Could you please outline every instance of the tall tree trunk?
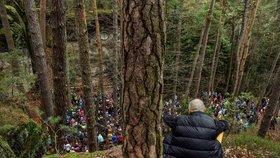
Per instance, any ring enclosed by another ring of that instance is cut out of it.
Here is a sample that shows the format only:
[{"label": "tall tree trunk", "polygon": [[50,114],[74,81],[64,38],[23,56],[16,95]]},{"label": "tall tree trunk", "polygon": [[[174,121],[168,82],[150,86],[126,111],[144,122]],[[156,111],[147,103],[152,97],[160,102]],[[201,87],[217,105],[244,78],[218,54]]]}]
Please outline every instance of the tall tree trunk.
[{"label": "tall tree trunk", "polygon": [[[232,23],[232,27],[231,40],[231,51],[230,51],[231,53],[229,66],[228,71],[227,80],[226,85],[225,92],[228,92],[229,86],[231,80],[232,72],[233,63],[234,55],[234,49],[235,43],[234,45],[235,41],[235,25],[236,24]],[[234,19],[233,20],[234,22]]]},{"label": "tall tree trunk", "polygon": [[113,26],[114,32],[113,36],[114,40],[112,41],[116,42],[114,44],[114,79],[114,87],[113,98],[114,112],[114,116],[117,121],[118,119],[118,111],[119,107],[118,94],[118,85],[119,81],[118,80],[119,72],[118,68],[119,58],[119,36],[118,38],[119,34],[118,17],[118,0],[112,0],[113,10]]},{"label": "tall tree trunk", "polygon": [[47,119],[48,117],[52,116],[53,110],[53,102],[49,84],[48,80],[47,67],[45,58],[45,54],[43,46],[42,38],[38,19],[37,15],[35,11],[35,5],[34,0],[27,0],[29,1],[24,1],[24,6],[27,18],[29,31],[30,32],[32,45],[35,55],[35,64],[36,72],[38,76],[39,83],[42,102],[42,108],[44,112],[44,114],[43,119]]},{"label": "tall tree trunk", "polygon": [[84,0],[74,0],[75,8],[75,18],[77,27],[78,39],[79,49],[80,65],[82,72],[82,78],[84,97],[86,109],[87,127],[88,138],[89,152],[94,152],[97,148],[97,135],[96,130],[97,132],[95,113],[93,105],[93,93],[91,75],[91,70],[89,56],[89,48],[88,35],[86,17],[85,7]]},{"label": "tall tree trunk", "polygon": [[45,49],[46,47],[46,14],[47,4],[47,0],[40,0],[40,26],[42,37],[42,39],[43,43]]},{"label": "tall tree trunk", "polygon": [[161,118],[163,105],[162,104],[163,76],[163,59],[165,48],[165,34],[164,11],[164,2],[161,0],[136,0],[132,1],[124,0],[122,11],[124,16],[123,27],[123,41],[122,45],[123,49],[122,56],[124,62],[122,79],[123,83],[123,97],[122,104],[123,108],[124,132],[123,157],[139,157],[161,158],[163,152],[162,147]]},{"label": "tall tree trunk", "polygon": [[218,62],[218,55],[220,50],[221,42],[221,38],[222,21],[223,4],[223,0],[220,0],[220,11],[219,26],[216,37],[216,41],[215,45],[213,58],[212,61],[211,70],[210,79],[208,87],[208,92],[212,92],[214,89],[214,87],[215,75]]},{"label": "tall tree trunk", "polygon": [[178,78],[179,68],[181,53],[181,38],[182,28],[183,14],[181,14],[183,10],[182,11],[184,0],[181,0],[180,9],[179,13],[180,11],[178,26],[178,31],[177,29],[178,35],[177,42],[176,47],[177,47],[175,52],[176,52],[175,66],[175,70],[174,72],[175,74],[173,80],[174,84],[173,82],[173,101],[174,105],[172,107],[172,114],[176,113],[175,112],[175,103],[176,105],[175,99],[177,95]]},{"label": "tall tree trunk", "polygon": [[261,123],[260,128],[258,131],[258,136],[263,138],[265,137],[270,125],[272,116],[274,115],[275,108],[277,107],[280,96],[280,92],[279,94],[280,88],[280,67],[279,67],[276,74],[276,77],[273,83],[272,95],[270,99],[269,103],[266,109]]},{"label": "tall tree trunk", "polygon": [[103,125],[105,129],[107,127],[106,112],[106,106],[104,88],[104,82],[103,77],[104,79],[103,70],[103,55],[101,42],[100,29],[98,14],[97,9],[96,0],[93,0],[92,4],[93,6],[93,14],[95,22],[96,32],[97,49],[98,51],[98,61],[99,73],[98,71],[99,77],[99,87],[100,95],[102,96],[102,100],[103,116]]},{"label": "tall tree trunk", "polygon": [[208,17],[206,18],[206,22],[204,30],[204,34],[202,42],[202,44],[200,52],[200,56],[198,64],[196,77],[197,81],[195,89],[195,95],[193,96],[197,97],[199,92],[201,79],[202,72],[204,61],[205,56],[206,52],[206,49],[208,41],[208,37],[210,29],[213,16],[214,12],[214,10],[215,0],[211,0],[210,5],[210,11]]},{"label": "tall tree trunk", "polygon": [[242,51],[240,53],[240,64],[237,78],[238,76],[236,91],[237,95],[239,92],[241,87],[241,83],[243,78],[244,73],[244,69],[247,57],[248,57],[249,48],[251,36],[251,33],[253,28],[256,15],[258,7],[259,1],[260,0],[256,0],[252,2],[251,8],[249,16],[248,27],[245,34],[244,43]]},{"label": "tall tree trunk", "polygon": [[187,87],[186,94],[185,92],[186,97],[188,97],[190,92],[191,87],[192,85],[195,72],[196,69],[199,56],[199,54],[201,46],[204,33],[204,28],[201,32],[200,39],[197,50],[193,63],[192,68],[191,74],[189,80]]},{"label": "tall tree trunk", "polygon": [[267,92],[267,89],[269,85],[271,82],[271,80],[273,76],[275,69],[277,65],[278,60],[280,56],[280,50],[278,50],[278,52],[276,56],[275,57],[270,70],[269,75],[268,77],[267,75],[267,79],[264,83],[262,87],[262,89],[260,95],[260,100],[264,97]]},{"label": "tall tree trunk", "polygon": [[[11,30],[10,29],[10,24],[9,24],[7,12],[5,7],[4,0],[1,0],[0,3],[0,16],[3,28],[3,30],[7,43],[8,49],[10,52],[14,52],[16,48],[15,47],[15,46]],[[14,58],[11,62],[12,67],[12,71],[15,76],[18,76],[19,74],[19,62],[15,59]]]},{"label": "tall tree trunk", "polygon": [[240,50],[243,44],[243,42],[245,34],[247,23],[247,17],[249,4],[249,0],[244,0],[244,8],[242,20],[242,24],[240,33],[239,38],[239,40],[237,44],[236,55],[236,71],[235,82],[233,91],[233,95],[236,96],[238,92],[237,93],[237,88],[239,77],[238,79],[239,74],[240,64]]},{"label": "tall tree trunk", "polygon": [[[56,127],[57,130],[60,129],[60,126],[65,124],[66,122],[65,112],[67,109],[67,102],[68,98],[67,93],[67,89],[66,66],[66,37],[65,14],[65,10],[64,6],[63,1],[52,0],[52,10],[51,14],[52,22],[53,50],[53,57],[52,61],[53,71],[53,76],[54,98],[54,106],[55,116],[57,116],[61,118]],[[63,150],[64,141],[63,136],[64,138],[64,132],[63,130],[59,130],[57,134],[58,138],[58,147],[59,151]]]},{"label": "tall tree trunk", "polygon": [[5,35],[5,36],[7,43],[8,49],[9,51],[13,51],[15,50],[15,46],[11,30],[10,29],[10,24],[9,24],[7,12],[5,7],[4,0],[1,0],[0,3],[0,12],[1,20],[3,28],[3,32]]}]

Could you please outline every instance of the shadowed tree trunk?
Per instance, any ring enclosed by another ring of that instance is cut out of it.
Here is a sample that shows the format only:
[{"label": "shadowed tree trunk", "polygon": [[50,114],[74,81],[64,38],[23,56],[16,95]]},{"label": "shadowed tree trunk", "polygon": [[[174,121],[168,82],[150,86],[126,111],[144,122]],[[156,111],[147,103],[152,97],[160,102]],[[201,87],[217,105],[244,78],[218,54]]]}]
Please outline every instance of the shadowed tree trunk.
[{"label": "shadowed tree trunk", "polygon": [[231,53],[229,66],[228,71],[227,80],[226,85],[225,92],[228,92],[229,87],[232,75],[233,67],[234,54],[235,38],[235,27],[234,20],[233,18],[233,22],[231,26],[232,26],[231,41],[231,51],[230,51]]},{"label": "shadowed tree trunk", "polygon": [[36,8],[34,1],[35,0],[27,0],[29,1],[24,1],[24,6],[27,18],[29,31],[30,33],[32,46],[35,54],[35,64],[36,72],[38,76],[39,83],[42,102],[41,106],[44,112],[44,114],[43,119],[47,119],[48,117],[52,116],[53,110],[53,102],[49,84],[48,80],[47,67],[45,58],[45,54],[43,46],[42,38],[38,19],[35,8]]},{"label": "shadowed tree trunk", "polygon": [[[63,1],[52,0],[52,13],[51,11],[52,25],[53,46],[52,50],[53,50],[52,62],[53,70],[53,77],[54,99],[54,108],[55,116],[57,116],[61,118],[58,123],[56,127],[57,131],[60,127],[60,125],[65,125],[66,121],[65,113],[67,109],[67,96],[66,63],[66,37],[65,14],[65,10],[64,6]],[[64,141],[63,136],[64,138],[64,132],[63,130],[59,130],[57,134],[58,138],[58,147],[59,151],[63,150]]]},{"label": "shadowed tree trunk", "polygon": [[91,70],[89,56],[89,48],[88,35],[86,17],[85,7],[84,0],[74,0],[75,12],[75,17],[77,28],[78,39],[79,49],[80,65],[82,72],[82,78],[84,97],[86,109],[87,126],[88,140],[89,152],[94,152],[97,148],[97,143],[96,122],[95,113],[93,105],[93,93],[91,75]]},{"label": "shadowed tree trunk", "polygon": [[214,10],[215,0],[211,0],[210,3],[210,10],[209,14],[206,19],[206,25],[205,23],[204,33],[202,41],[201,49],[199,55],[200,55],[198,65],[196,69],[196,79],[197,79],[195,87],[195,92],[194,96],[197,97],[199,92],[201,79],[202,72],[204,61],[205,56],[206,52],[206,49],[208,41],[208,37],[210,29],[213,16],[214,12]]},{"label": "shadowed tree trunk", "polygon": [[7,12],[5,7],[4,0],[1,0],[0,3],[0,12],[1,20],[3,28],[3,32],[5,36],[7,43],[8,49],[9,51],[13,51],[15,50],[15,46],[11,30],[10,29],[10,24],[9,24]]},{"label": "shadowed tree trunk", "polygon": [[103,77],[104,79],[103,70],[103,55],[101,42],[100,29],[99,21],[98,16],[97,9],[96,0],[93,0],[92,4],[93,6],[93,16],[95,21],[96,35],[97,46],[98,56],[98,64],[99,70],[98,68],[99,80],[99,87],[100,95],[102,96],[102,100],[103,116],[103,125],[105,129],[107,127],[106,112],[106,106],[104,88],[104,82]]},{"label": "shadowed tree trunk", "polygon": [[[15,50],[15,46],[11,30],[10,29],[10,24],[9,24],[7,12],[5,7],[4,0],[1,0],[0,3],[0,15],[3,28],[3,32],[5,36],[8,48],[8,49],[10,52],[14,52]],[[12,71],[15,76],[18,76],[19,74],[19,64],[17,60],[16,59],[12,59],[11,63],[12,67]]]},{"label": "shadowed tree trunk", "polygon": [[272,95],[270,99],[269,103],[266,109],[261,123],[260,128],[258,131],[258,136],[263,138],[265,137],[268,130],[270,126],[272,115],[273,117],[276,107],[277,107],[280,96],[280,92],[279,94],[280,88],[280,67],[279,67],[276,74],[276,77],[273,83]]},{"label": "shadowed tree trunk", "polygon": [[44,47],[45,49],[46,47],[46,18],[47,0],[40,0],[40,27],[42,35],[42,39]]},{"label": "shadowed tree trunk", "polygon": [[165,49],[165,34],[164,11],[164,5],[162,0],[133,0],[135,1],[124,0],[122,10],[124,17],[122,33],[123,41],[122,45],[123,49],[122,55],[123,63],[122,85],[123,95],[122,105],[123,109],[124,129],[123,157],[127,158],[128,157],[141,158],[145,157],[154,158],[161,158],[163,153],[162,146],[162,140],[161,125],[162,121],[161,117],[162,113],[163,67],[163,57]]}]

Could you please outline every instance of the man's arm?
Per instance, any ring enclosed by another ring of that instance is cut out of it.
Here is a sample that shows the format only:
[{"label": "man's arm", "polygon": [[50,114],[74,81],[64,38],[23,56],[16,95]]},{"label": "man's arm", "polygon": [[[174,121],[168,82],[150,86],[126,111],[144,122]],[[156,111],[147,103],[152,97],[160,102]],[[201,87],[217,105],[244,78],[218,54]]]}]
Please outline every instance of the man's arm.
[{"label": "man's arm", "polygon": [[218,120],[220,121],[215,121],[216,123],[216,125],[218,133],[220,133],[229,129],[229,125],[227,121],[223,120]]},{"label": "man's arm", "polygon": [[177,117],[175,117],[171,115],[164,115],[163,119],[164,123],[170,127],[170,128],[175,129],[175,128],[177,124]]}]

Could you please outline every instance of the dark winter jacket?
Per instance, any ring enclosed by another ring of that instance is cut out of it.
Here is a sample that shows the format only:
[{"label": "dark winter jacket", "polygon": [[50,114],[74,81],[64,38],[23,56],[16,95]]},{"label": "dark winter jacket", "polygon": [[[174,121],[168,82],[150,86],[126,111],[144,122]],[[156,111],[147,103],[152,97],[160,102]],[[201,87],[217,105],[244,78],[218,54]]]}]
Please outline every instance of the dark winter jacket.
[{"label": "dark winter jacket", "polygon": [[164,122],[172,129],[172,133],[165,135],[164,142],[164,158],[223,158],[223,153],[220,142],[216,140],[217,136],[222,132],[228,129],[230,127],[226,121],[216,121],[212,118],[204,113],[200,112],[194,112],[187,116],[180,116],[175,118],[169,115],[164,117]]}]

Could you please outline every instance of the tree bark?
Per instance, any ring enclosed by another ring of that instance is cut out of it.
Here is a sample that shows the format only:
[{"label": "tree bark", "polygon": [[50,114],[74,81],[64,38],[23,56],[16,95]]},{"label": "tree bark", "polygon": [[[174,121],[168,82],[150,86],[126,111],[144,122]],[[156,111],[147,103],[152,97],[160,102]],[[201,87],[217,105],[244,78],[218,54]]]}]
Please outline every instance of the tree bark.
[{"label": "tree bark", "polygon": [[118,38],[119,34],[118,17],[118,0],[112,0],[113,10],[113,27],[114,31],[113,38],[114,43],[115,41],[114,46],[114,81],[114,87],[113,98],[114,112],[114,116],[117,121],[118,119],[118,111],[119,107],[118,94],[118,86],[119,80],[118,82],[119,71],[118,67],[119,59],[119,36]]},{"label": "tree bark", "polygon": [[[225,92],[228,92],[229,86],[231,79],[232,73],[233,69],[232,71],[233,63],[234,55],[234,51],[235,35],[235,25],[236,24],[232,23],[232,27],[231,40],[231,54],[229,66],[228,71],[227,80],[226,85]],[[234,22],[234,19],[233,20]]]},{"label": "tree bark", "polygon": [[10,29],[10,25],[8,19],[8,17],[4,2],[5,1],[1,0],[0,3],[0,12],[1,20],[3,28],[3,32],[4,32],[7,43],[8,49],[9,51],[13,51],[15,50],[15,46],[11,30]]},{"label": "tree bark", "polygon": [[188,97],[190,92],[190,90],[192,85],[195,72],[199,56],[199,54],[201,46],[204,33],[204,28],[201,32],[200,39],[197,50],[194,61],[193,62],[191,74],[189,80],[187,87],[186,94],[185,92],[186,97]]},{"label": "tree bark", "polygon": [[24,1],[24,6],[27,18],[29,31],[30,33],[32,45],[35,55],[35,64],[36,72],[38,76],[39,83],[42,102],[41,102],[44,113],[43,119],[47,119],[48,117],[52,116],[53,110],[53,102],[49,84],[48,79],[47,71],[47,67],[45,58],[45,54],[43,46],[42,38],[39,24],[37,15],[35,11],[35,5],[34,0],[27,0],[29,1]]},{"label": "tree bark", "polygon": [[78,38],[79,49],[80,65],[82,72],[82,78],[84,97],[86,109],[87,126],[88,140],[89,152],[94,152],[97,148],[96,119],[95,116],[96,111],[94,111],[93,102],[93,93],[91,75],[91,70],[89,56],[89,48],[88,35],[86,17],[85,7],[84,0],[74,0],[75,12],[75,16]]},{"label": "tree bark", "polygon": [[[52,62],[53,76],[54,98],[54,106],[55,116],[59,117],[61,118],[57,125],[56,126],[56,130],[60,129],[60,126],[65,124],[66,122],[65,112],[67,111],[67,99],[68,101],[67,93],[67,89],[66,66],[66,37],[65,14],[65,10],[64,6],[63,1],[52,0],[52,10],[51,14],[52,22],[53,50]],[[64,138],[64,132],[63,130],[59,130],[57,134],[58,138],[58,150],[61,151],[63,150],[64,141],[63,136]]]},{"label": "tree bark", "polygon": [[236,88],[236,93],[238,94],[240,90],[241,86],[242,79],[243,79],[245,63],[248,56],[250,42],[252,29],[253,29],[255,19],[257,10],[258,8],[259,0],[256,0],[252,2],[251,8],[249,16],[248,27],[245,34],[243,49],[240,52],[240,64],[238,72],[238,78]]},{"label": "tree bark", "polygon": [[221,27],[222,22],[222,18],[223,6],[222,7],[223,3],[223,0],[220,0],[220,17],[218,29],[216,37],[216,41],[214,50],[214,54],[212,60],[211,70],[210,79],[208,87],[208,92],[213,92],[214,88],[215,76],[218,63],[217,63],[219,59],[218,59],[221,43],[221,31],[222,25]]},{"label": "tree bark", "polygon": [[47,0],[40,0],[40,26],[42,37],[42,39],[43,43],[45,49],[46,47],[46,12],[47,4]]},{"label": "tree bark", "polygon": [[104,88],[104,83],[103,76],[104,78],[103,71],[103,55],[101,42],[100,29],[98,14],[97,9],[96,0],[93,0],[92,4],[93,6],[93,14],[95,22],[96,34],[97,45],[98,57],[98,61],[99,73],[98,71],[99,77],[99,87],[100,95],[102,96],[102,100],[103,116],[103,125],[105,129],[107,127],[106,112],[106,106]]},{"label": "tree bark", "polygon": [[163,105],[162,104],[163,76],[163,57],[165,49],[165,33],[164,10],[164,2],[161,0],[133,0],[135,1],[124,0],[122,10],[124,17],[122,33],[123,33],[123,41],[122,45],[123,49],[122,56],[124,62],[122,78],[123,84],[123,99],[121,104],[123,108],[124,132],[123,157],[128,158],[126,157],[142,158],[147,157],[154,158],[158,158],[162,157],[162,135],[161,131],[162,121],[161,117]]},{"label": "tree bark", "polygon": [[[3,28],[3,30],[7,43],[8,49],[10,52],[14,52],[16,48],[15,47],[15,46],[11,30],[10,29],[10,25],[8,19],[8,17],[4,2],[5,1],[1,0],[0,3],[0,16]],[[11,63],[12,67],[12,71],[15,76],[18,76],[19,74],[19,63],[16,59],[12,59]],[[22,85],[21,87],[23,87]]]},{"label": "tree bark", "polygon": [[269,103],[267,107],[261,123],[260,127],[258,131],[258,136],[263,138],[265,137],[268,130],[270,126],[272,116],[274,115],[275,108],[277,107],[280,96],[280,92],[279,94],[280,88],[280,68],[279,66],[277,73],[276,72],[276,77],[273,84],[272,95],[270,99]]},{"label": "tree bark", "polygon": [[177,97],[177,92],[178,78],[179,68],[181,53],[181,38],[182,28],[183,14],[181,14],[183,10],[182,7],[183,9],[182,5],[183,7],[184,0],[181,0],[180,8],[179,12],[180,12],[178,25],[178,29],[177,31],[178,33],[177,44],[176,48],[177,46],[175,53],[176,51],[175,67],[174,66],[175,70],[174,72],[175,74],[173,80],[174,84],[173,82],[173,100],[172,113],[173,115],[175,112],[175,108],[174,108],[176,103],[175,101],[176,95]]},{"label": "tree bark", "polygon": [[243,42],[245,34],[247,23],[247,17],[249,4],[249,0],[244,0],[244,8],[242,20],[242,24],[240,33],[239,38],[239,40],[237,44],[236,55],[236,68],[235,85],[233,91],[233,95],[236,96],[238,92],[237,93],[237,88],[239,77],[240,61],[240,50],[243,44]]},{"label": "tree bark", "polygon": [[206,18],[206,22],[204,30],[204,35],[202,41],[202,45],[201,47],[199,60],[198,64],[196,77],[197,81],[195,89],[195,95],[193,96],[197,97],[199,92],[201,79],[202,72],[204,61],[205,56],[206,52],[206,49],[208,41],[208,37],[210,29],[213,16],[214,12],[214,10],[215,0],[211,0],[210,5],[210,11],[208,17]]}]

